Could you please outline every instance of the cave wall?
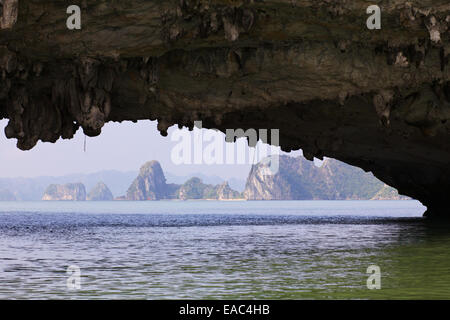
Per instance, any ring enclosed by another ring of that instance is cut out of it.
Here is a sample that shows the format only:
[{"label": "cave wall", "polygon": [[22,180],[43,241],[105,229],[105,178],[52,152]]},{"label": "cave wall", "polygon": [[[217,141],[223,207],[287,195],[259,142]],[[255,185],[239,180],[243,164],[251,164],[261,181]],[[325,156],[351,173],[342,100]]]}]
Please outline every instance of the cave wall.
[{"label": "cave wall", "polygon": [[[7,138],[16,138],[18,148],[25,150],[33,148],[39,140],[49,142],[71,138],[80,127],[89,136],[99,135],[104,122],[145,119],[158,120],[158,129],[165,136],[169,126],[175,124],[192,128],[194,120],[203,120],[203,126],[224,130],[231,128],[280,128],[280,144],[285,151],[302,148],[307,158],[333,157],[369,171],[404,194],[418,199],[428,206],[428,215],[446,216],[445,203],[450,187],[450,66],[450,5],[447,0],[400,1],[326,0],[292,0],[252,1],[248,0],[80,1],[82,30],[69,30],[66,25],[68,3],[61,0],[3,0],[0,6],[0,118],[10,119],[5,131]],[[367,6],[378,3],[382,11],[382,26],[379,31],[366,28]]]}]

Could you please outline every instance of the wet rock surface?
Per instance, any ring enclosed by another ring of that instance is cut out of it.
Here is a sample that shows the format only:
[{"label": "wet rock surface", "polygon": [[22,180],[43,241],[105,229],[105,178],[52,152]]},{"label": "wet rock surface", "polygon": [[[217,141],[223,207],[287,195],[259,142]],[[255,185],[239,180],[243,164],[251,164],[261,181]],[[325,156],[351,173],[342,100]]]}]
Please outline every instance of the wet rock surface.
[{"label": "wet rock surface", "polygon": [[368,30],[365,26],[367,1],[326,0],[218,1],[184,0],[152,1],[135,0],[116,2],[103,0],[82,2],[82,30],[67,30],[66,3],[51,1],[4,0],[0,6],[0,118],[10,119],[4,134],[9,138],[17,138],[19,149],[28,150],[39,141],[54,142],[60,138],[69,139],[81,127],[88,136],[99,135],[105,122],[144,119],[159,120],[158,130],[165,136],[169,126],[175,124],[192,128],[194,120],[202,120],[204,128],[280,128],[280,144],[285,151],[302,148],[307,158],[332,157],[372,172],[380,179],[407,195],[422,201],[428,208],[428,216],[447,216],[445,203],[450,186],[450,143],[449,132],[450,106],[450,5],[447,0],[395,1],[380,5],[382,12],[382,30]]}]

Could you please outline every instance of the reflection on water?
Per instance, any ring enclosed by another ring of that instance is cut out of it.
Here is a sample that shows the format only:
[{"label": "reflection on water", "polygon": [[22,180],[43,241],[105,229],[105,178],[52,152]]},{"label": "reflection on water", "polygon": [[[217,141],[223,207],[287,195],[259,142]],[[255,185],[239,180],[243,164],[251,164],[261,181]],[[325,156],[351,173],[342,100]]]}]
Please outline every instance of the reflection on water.
[{"label": "reflection on water", "polygon": [[[246,299],[389,298],[450,298],[450,226],[431,224],[420,218],[423,208],[413,201],[312,201],[291,202],[175,202],[115,203],[58,203],[0,204],[0,298],[124,298],[155,299],[168,298],[197,299],[212,298]],[[66,286],[68,265],[78,265],[81,269],[81,291],[69,291]],[[381,267],[381,290],[368,290],[366,268],[374,264]]]}]

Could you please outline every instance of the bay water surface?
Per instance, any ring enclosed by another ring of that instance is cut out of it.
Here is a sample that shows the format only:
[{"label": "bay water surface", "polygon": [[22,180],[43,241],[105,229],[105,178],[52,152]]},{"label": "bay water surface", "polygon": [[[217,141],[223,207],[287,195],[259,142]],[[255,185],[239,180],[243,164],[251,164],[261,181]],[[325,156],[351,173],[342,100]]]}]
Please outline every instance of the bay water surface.
[{"label": "bay water surface", "polygon": [[[450,225],[430,222],[421,217],[425,209],[418,201],[166,201],[116,202],[0,202],[0,299],[7,299],[450,299]],[[372,265],[379,266],[381,273],[381,289],[369,290],[367,286],[367,268]],[[67,281],[70,276],[66,271],[69,266],[77,266],[80,270],[81,286],[79,290],[67,288]]]}]

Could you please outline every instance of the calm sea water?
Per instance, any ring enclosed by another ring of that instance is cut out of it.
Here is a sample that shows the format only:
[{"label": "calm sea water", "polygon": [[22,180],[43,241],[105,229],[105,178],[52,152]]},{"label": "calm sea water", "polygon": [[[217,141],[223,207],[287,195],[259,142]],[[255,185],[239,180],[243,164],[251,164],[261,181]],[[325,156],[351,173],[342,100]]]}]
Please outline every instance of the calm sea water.
[{"label": "calm sea water", "polygon": [[[254,299],[363,299],[450,298],[450,225],[429,223],[420,217],[425,208],[415,201],[306,201],[238,202],[195,201],[179,202],[162,201],[156,202],[0,202],[0,298],[105,299],[116,298],[137,299]],[[367,267],[371,265],[378,265],[381,270],[381,290],[367,290]],[[81,290],[68,290],[67,285],[68,276],[66,272],[68,265],[77,265],[81,271]]]}]

